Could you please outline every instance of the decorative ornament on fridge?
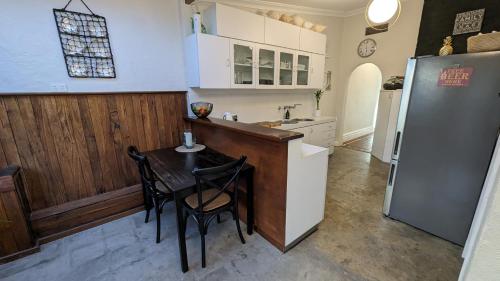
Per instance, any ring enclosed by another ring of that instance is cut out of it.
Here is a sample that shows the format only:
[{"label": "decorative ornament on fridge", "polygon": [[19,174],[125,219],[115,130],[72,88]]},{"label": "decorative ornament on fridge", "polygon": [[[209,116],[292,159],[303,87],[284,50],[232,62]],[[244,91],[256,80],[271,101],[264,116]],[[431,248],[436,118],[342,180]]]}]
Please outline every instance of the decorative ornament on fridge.
[{"label": "decorative ornament on fridge", "polygon": [[445,56],[453,54],[453,50],[452,41],[453,40],[451,36],[447,36],[443,41],[443,45],[439,51],[439,56]]},{"label": "decorative ornament on fridge", "polygon": [[105,18],[101,16],[94,14],[84,1],[80,0],[83,4],[90,14],[83,13],[66,10],[72,1],[71,0],[61,9],[53,9],[54,16],[58,30],[61,45],[66,64],[68,75],[75,78],[116,78],[113,56],[111,50],[108,30]]}]

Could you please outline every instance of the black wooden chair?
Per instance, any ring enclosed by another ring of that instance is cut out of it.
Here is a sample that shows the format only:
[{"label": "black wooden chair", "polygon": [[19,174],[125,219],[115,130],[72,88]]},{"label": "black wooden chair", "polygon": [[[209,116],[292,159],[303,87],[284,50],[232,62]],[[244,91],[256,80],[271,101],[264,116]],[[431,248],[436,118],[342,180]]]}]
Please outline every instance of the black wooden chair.
[{"label": "black wooden chair", "polygon": [[160,230],[161,228],[160,217],[164,204],[170,201],[173,201],[173,197],[171,192],[158,176],[154,173],[146,156],[141,154],[135,146],[128,146],[128,154],[136,163],[138,167],[143,189],[144,202],[146,211],[145,224],[149,221],[150,210],[154,208],[155,210],[157,226],[156,243],[160,243]]},{"label": "black wooden chair", "polygon": [[[187,221],[188,217],[193,217],[198,226],[198,228],[201,238],[202,260],[202,267],[206,267],[205,242],[205,237],[209,225],[215,217],[220,223],[220,214],[227,211],[231,213],[236,223],[237,230],[242,243],[244,244],[245,240],[242,233],[239,221],[238,208],[238,192],[240,172],[246,161],[246,156],[242,156],[240,159],[221,166],[201,169],[196,169],[192,172],[196,179],[196,184],[197,192],[187,197],[184,203],[184,229],[186,229]],[[214,178],[221,178],[221,175],[224,180],[213,181]]]}]

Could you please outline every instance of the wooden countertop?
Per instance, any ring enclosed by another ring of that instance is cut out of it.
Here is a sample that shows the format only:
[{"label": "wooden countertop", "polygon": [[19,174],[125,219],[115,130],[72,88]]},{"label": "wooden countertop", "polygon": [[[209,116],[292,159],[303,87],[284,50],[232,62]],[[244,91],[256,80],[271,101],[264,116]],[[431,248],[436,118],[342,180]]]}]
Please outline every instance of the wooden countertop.
[{"label": "wooden countertop", "polygon": [[217,118],[208,118],[202,119],[194,117],[185,117],[186,121],[206,126],[223,128],[228,130],[247,135],[268,140],[278,142],[288,142],[288,141],[304,137],[305,136],[301,133],[271,128],[267,128],[259,125],[230,121]]}]

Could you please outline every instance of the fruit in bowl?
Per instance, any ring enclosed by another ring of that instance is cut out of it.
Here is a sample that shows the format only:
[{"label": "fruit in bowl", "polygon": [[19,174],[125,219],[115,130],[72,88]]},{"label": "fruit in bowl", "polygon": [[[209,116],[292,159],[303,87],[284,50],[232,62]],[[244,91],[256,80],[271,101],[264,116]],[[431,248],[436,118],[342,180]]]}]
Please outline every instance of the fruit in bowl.
[{"label": "fruit in bowl", "polygon": [[205,118],[211,113],[213,106],[213,104],[212,103],[204,102],[194,102],[196,103],[191,103],[191,109],[194,114],[199,118]]}]

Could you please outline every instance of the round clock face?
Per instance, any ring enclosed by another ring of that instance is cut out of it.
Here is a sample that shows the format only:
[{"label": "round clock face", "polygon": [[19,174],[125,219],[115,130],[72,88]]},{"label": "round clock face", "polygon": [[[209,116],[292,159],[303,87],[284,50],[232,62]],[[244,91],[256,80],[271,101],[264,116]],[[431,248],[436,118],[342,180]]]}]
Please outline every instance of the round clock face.
[{"label": "round clock face", "polygon": [[376,44],[375,40],[371,39],[366,39],[362,41],[361,41],[358,47],[358,55],[361,57],[365,58],[370,56],[374,54],[376,50]]}]

